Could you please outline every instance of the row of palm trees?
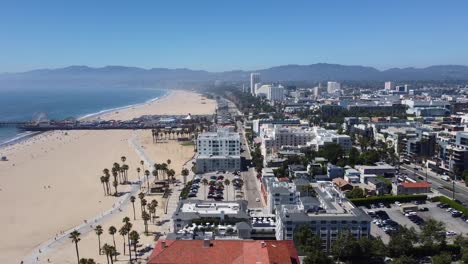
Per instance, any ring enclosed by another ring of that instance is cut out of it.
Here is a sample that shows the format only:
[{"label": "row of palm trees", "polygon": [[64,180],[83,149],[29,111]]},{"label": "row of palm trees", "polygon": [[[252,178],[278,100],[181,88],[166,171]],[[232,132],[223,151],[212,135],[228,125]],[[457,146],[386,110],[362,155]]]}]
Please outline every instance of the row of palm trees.
[{"label": "row of palm trees", "polygon": [[[123,255],[126,255],[126,249],[128,245],[128,253],[130,262],[138,259],[137,250],[137,245],[140,238],[139,234],[136,230],[132,230],[133,225],[130,221],[130,217],[124,217],[122,221],[123,225],[118,231],[116,227],[112,226],[109,227],[108,232],[112,237],[113,241],[113,246],[106,243],[101,247],[101,236],[104,232],[101,225],[97,225],[94,230],[98,238],[98,245],[99,255],[104,254],[107,258],[107,263],[113,264],[116,259],[117,261],[117,255],[119,254],[115,241],[115,234],[119,233],[123,239]],[[76,230],[70,233],[69,237],[75,245],[76,252],[78,264],[95,264],[94,259],[88,259],[82,258],[80,260],[78,243],[81,241],[81,233]],[[133,244],[134,259],[132,257],[132,250],[131,245]]]},{"label": "row of palm trees", "polygon": [[177,139],[181,136],[187,138],[191,137],[192,138],[196,138],[196,136],[200,133],[205,131],[206,130],[204,125],[203,124],[199,124],[199,126],[194,126],[186,128],[177,129],[175,130],[171,128],[170,129],[164,128],[159,129],[159,128],[151,130],[152,134],[153,141],[156,142],[159,140],[168,139]]},{"label": "row of palm trees", "polygon": [[[205,178],[201,181],[204,186],[205,199],[206,201],[206,187],[207,185],[220,187],[224,187],[224,185],[228,186],[232,183],[231,182],[229,179],[225,179],[224,182],[220,182],[216,183],[215,181],[207,181],[209,180]],[[228,200],[229,196],[228,194],[229,188],[226,188],[226,200]]]},{"label": "row of palm trees", "polygon": [[103,186],[104,195],[111,195],[111,189],[110,185],[111,175],[113,178],[112,185],[114,188],[114,196],[118,196],[118,188],[117,188],[119,184],[128,184],[128,173],[129,167],[126,163],[125,165],[126,157],[124,156],[121,157],[122,165],[116,162],[113,165],[111,171],[107,168],[103,169],[103,174],[104,175],[100,176],[100,181]]}]

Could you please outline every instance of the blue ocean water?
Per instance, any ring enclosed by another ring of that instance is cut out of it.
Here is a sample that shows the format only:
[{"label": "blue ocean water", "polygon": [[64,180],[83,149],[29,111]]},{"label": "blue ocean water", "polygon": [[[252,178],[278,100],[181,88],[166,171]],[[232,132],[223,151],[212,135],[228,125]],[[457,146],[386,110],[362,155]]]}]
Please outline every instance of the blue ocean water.
[{"label": "blue ocean water", "polygon": [[[146,102],[165,95],[166,91],[160,89],[144,88],[123,88],[115,89],[98,88],[94,89],[40,89],[0,90],[0,121],[18,120],[16,121],[30,120],[38,113],[46,113],[48,118],[58,120],[70,117],[79,118],[83,116],[99,112]],[[0,128],[0,144],[10,140],[19,136],[22,131],[10,127],[8,128]]]}]

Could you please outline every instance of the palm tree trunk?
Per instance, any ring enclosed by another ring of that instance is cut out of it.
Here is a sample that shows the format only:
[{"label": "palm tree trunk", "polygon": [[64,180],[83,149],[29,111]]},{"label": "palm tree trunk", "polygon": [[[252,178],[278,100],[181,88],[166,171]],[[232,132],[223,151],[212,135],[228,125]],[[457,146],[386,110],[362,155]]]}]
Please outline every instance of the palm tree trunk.
[{"label": "palm tree trunk", "polygon": [[98,237],[98,245],[99,249],[98,247],[99,253],[100,256],[101,254],[101,247],[100,234]]},{"label": "palm tree trunk", "polygon": [[123,255],[127,254],[126,253],[126,249],[125,236],[123,236]]},{"label": "palm tree trunk", "polygon": [[130,262],[131,264],[132,261],[131,248],[129,235],[127,235],[128,239],[129,254]]},{"label": "palm tree trunk", "polygon": [[78,244],[79,243],[75,242],[76,251],[78,263],[79,264],[80,257],[79,259],[79,257]]},{"label": "palm tree trunk", "polygon": [[133,207],[134,219],[135,220],[136,220],[136,216],[134,203],[132,203]]},{"label": "palm tree trunk", "polygon": [[106,253],[107,263],[108,264],[109,264],[109,253]]},{"label": "palm tree trunk", "polygon": [[135,242],[134,246],[135,258],[136,261],[138,259],[137,252],[137,246]]},{"label": "palm tree trunk", "polygon": [[105,184],[103,181],[102,186],[103,184],[103,190],[105,195],[106,195],[106,191]]},{"label": "palm tree trunk", "polygon": [[[115,237],[116,236],[112,235],[113,239],[113,243],[115,250],[117,249],[115,241]],[[115,255],[115,260],[117,260],[117,255]]]}]

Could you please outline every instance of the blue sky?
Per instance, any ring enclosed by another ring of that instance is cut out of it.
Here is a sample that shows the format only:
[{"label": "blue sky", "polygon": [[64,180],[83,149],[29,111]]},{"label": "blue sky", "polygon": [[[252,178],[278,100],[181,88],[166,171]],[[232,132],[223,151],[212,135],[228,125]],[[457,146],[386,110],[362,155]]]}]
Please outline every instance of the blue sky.
[{"label": "blue sky", "polygon": [[0,4],[0,72],[11,72],[42,68],[54,68],[72,65],[85,65],[97,67],[108,65],[138,66],[147,68],[158,67],[203,69],[213,71],[240,69],[250,70],[285,64],[310,64],[320,62],[373,66],[382,69],[393,67],[421,67],[438,64],[459,64],[468,65],[468,1],[395,0],[287,1],[232,0],[228,1],[189,0],[147,1],[96,1],[3,0]]}]

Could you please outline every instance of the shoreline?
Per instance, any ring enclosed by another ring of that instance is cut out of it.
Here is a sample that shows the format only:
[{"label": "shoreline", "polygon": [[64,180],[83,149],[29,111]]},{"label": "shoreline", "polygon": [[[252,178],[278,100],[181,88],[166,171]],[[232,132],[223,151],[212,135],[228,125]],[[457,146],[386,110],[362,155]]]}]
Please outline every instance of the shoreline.
[{"label": "shoreline", "polygon": [[[172,161],[171,166],[176,172],[178,178],[182,166],[193,154],[193,148],[184,146],[173,140],[155,143],[152,139],[151,133],[146,130],[114,130],[110,131],[98,130],[97,131],[48,131],[6,147],[2,149],[2,155],[8,156],[8,161],[0,162],[0,205],[6,214],[0,220],[0,224],[8,227],[0,244],[0,263],[18,263],[32,253],[39,253],[37,248],[60,239],[61,243],[51,243],[49,250],[39,255],[41,262],[50,257],[52,263],[68,263],[75,255],[73,244],[65,237],[60,236],[83,224],[84,219],[90,222],[95,220],[100,221],[96,217],[108,214],[111,209],[111,216],[103,217],[101,223],[106,229],[111,225],[120,226],[122,218],[133,214],[130,206],[123,206],[121,211],[117,210],[118,203],[124,196],[117,198],[112,195],[104,195],[103,187],[99,179],[103,168],[108,168],[115,162],[120,162],[121,156],[126,156],[126,163],[130,168],[128,173],[130,185],[119,185],[118,189],[121,194],[129,193],[139,180],[145,180],[136,171],[142,159],[135,147],[144,151],[148,158],[148,162],[164,161],[168,159]],[[216,102],[193,92],[178,90],[174,90],[164,96],[133,106],[121,111],[111,111],[100,115],[103,120],[129,120],[142,115],[185,114],[212,114],[216,107]],[[80,246],[83,256],[89,256],[102,263],[106,262],[96,250],[96,234],[85,228]],[[165,201],[155,197],[150,197],[158,200],[160,205],[158,212],[162,215]],[[143,223],[137,219],[138,225],[133,226],[142,233]],[[142,242],[152,244],[151,237],[142,236]],[[108,242],[109,236],[104,235],[102,240]],[[134,140],[135,144],[129,144]]]},{"label": "shoreline", "polygon": [[[165,98],[171,94],[174,90],[159,89],[165,93],[160,96],[152,98],[143,102],[138,103],[109,109],[100,110],[100,111],[88,114],[85,114],[77,118],[77,120],[81,120],[98,118],[101,116],[117,111],[125,110],[134,107],[143,106],[143,105],[152,103]],[[0,143],[0,150],[5,147],[14,145],[23,141],[29,139],[46,132],[37,132],[25,131],[16,135],[12,138]]]}]

